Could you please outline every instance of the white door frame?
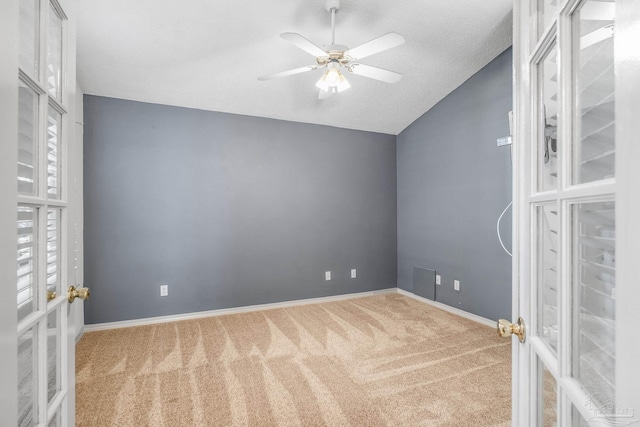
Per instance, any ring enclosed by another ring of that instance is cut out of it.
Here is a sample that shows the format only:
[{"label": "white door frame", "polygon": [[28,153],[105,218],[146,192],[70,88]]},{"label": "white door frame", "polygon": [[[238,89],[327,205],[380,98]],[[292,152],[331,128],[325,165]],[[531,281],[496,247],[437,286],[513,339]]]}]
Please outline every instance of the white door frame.
[{"label": "white door frame", "polygon": [[[67,166],[64,171],[64,177],[67,181],[67,227],[66,231],[67,251],[66,256],[67,283],[62,284],[64,289],[73,284],[77,289],[84,284],[82,263],[83,263],[81,247],[83,238],[82,215],[83,206],[82,185],[83,166],[81,162],[82,158],[82,132],[77,131],[78,122],[83,123],[82,105],[77,95],[79,88],[77,84],[76,63],[77,56],[76,45],[78,0],[58,0],[67,15],[66,79],[69,110],[67,124],[67,150],[63,155]],[[77,329],[84,326],[84,317],[78,313],[82,310],[83,302],[78,298],[68,306],[67,316],[67,347],[66,351],[67,395],[66,417],[69,426],[75,426],[75,352],[76,338],[82,331]]]},{"label": "white door frame", "polygon": [[[513,0],[513,19],[514,23],[513,42],[513,112],[514,122],[512,151],[513,149],[514,166],[512,170],[512,187],[513,195],[512,216],[513,220],[512,235],[512,320],[522,317],[529,319],[528,306],[522,303],[524,299],[520,296],[529,294],[528,281],[521,281],[519,277],[528,277],[528,264],[520,261],[529,257],[528,246],[521,247],[520,236],[525,233],[529,226],[528,221],[521,214],[522,207],[526,206],[524,198],[525,191],[528,187],[530,182],[527,175],[520,173],[521,144],[528,127],[527,117],[529,109],[527,103],[521,94],[529,89],[529,73],[520,64],[523,59],[529,57],[528,43],[522,41],[528,39],[529,25],[529,13],[520,0]],[[520,386],[529,382],[529,353],[516,340],[512,340],[512,426],[525,426],[529,424],[529,388]]]},{"label": "white door frame", "polygon": [[17,274],[15,261],[17,236],[16,221],[17,189],[16,181],[17,171],[17,146],[15,142],[18,134],[17,123],[18,89],[17,71],[18,55],[18,1],[0,1],[0,86],[0,282],[4,291],[0,300],[0,376],[2,383],[0,390],[0,414],[2,414],[2,422],[12,426],[17,424],[17,319],[16,310],[17,292],[16,288]]},{"label": "white door frame", "polygon": [[617,154],[616,172],[618,183],[616,196],[617,202],[616,222],[618,239],[616,252],[617,262],[617,279],[622,286],[618,285],[617,294],[617,316],[616,345],[617,369],[616,378],[618,395],[616,401],[625,408],[634,408],[635,418],[640,419],[640,334],[637,329],[640,322],[640,150],[640,51],[637,44],[640,39],[640,5],[638,1],[628,0],[616,0],[616,35],[617,41],[614,49],[616,58],[616,86],[624,89],[617,92],[616,128],[617,138]]}]

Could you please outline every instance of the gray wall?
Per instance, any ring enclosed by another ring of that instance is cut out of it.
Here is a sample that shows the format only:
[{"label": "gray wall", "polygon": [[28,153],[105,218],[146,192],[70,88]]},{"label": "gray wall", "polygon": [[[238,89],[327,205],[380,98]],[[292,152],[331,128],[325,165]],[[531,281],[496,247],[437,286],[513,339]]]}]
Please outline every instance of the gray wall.
[{"label": "gray wall", "polygon": [[[89,96],[85,97],[84,111],[85,282],[93,294],[85,304],[85,317],[88,324],[382,289],[396,286],[396,136]],[[160,298],[159,284],[169,284],[169,296]],[[324,281],[324,270],[332,270],[333,280]],[[357,279],[349,279],[350,268],[357,268]]]},{"label": "gray wall", "polygon": [[[509,134],[507,114],[512,108],[512,54],[509,48],[397,136],[397,155],[398,286],[406,290],[413,291],[413,266],[435,269],[442,277],[442,285],[436,287],[436,300],[487,318],[511,317],[511,259],[501,248],[496,236],[496,220],[511,199],[511,169],[509,147],[496,147],[496,139]],[[502,235],[507,247],[511,248],[511,210],[503,218]],[[461,292],[453,291],[453,279],[461,280]]]}]

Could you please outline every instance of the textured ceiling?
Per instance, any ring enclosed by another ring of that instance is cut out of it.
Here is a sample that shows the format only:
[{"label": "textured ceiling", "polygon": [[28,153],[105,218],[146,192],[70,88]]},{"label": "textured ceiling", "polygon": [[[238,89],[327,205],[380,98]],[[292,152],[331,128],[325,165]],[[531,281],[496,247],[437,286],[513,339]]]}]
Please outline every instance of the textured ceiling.
[{"label": "textured ceiling", "polygon": [[352,89],[325,100],[318,100],[315,83],[323,72],[319,70],[275,80],[257,81],[259,76],[316,63],[315,58],[278,37],[281,32],[297,32],[321,47],[331,42],[330,15],[324,10],[324,0],[236,0],[227,2],[216,0],[92,0],[79,2],[78,45],[78,75],[81,88],[87,94],[310,123],[393,134],[397,134],[510,45],[512,0],[344,0],[336,19],[336,43],[353,47],[391,31],[401,33],[407,41],[404,45],[364,59],[362,63],[399,72],[404,76],[399,83],[389,84],[346,73]]}]

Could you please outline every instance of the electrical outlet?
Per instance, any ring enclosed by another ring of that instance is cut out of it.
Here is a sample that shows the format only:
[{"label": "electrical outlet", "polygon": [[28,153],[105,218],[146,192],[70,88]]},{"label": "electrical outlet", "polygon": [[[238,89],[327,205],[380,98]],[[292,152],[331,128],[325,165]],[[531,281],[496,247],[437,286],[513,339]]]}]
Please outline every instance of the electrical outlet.
[{"label": "electrical outlet", "polygon": [[351,277],[352,279],[356,278],[356,269],[351,269]]},{"label": "electrical outlet", "polygon": [[167,296],[168,294],[168,285],[160,285],[160,296]]},{"label": "electrical outlet", "polygon": [[454,290],[459,291],[460,291],[460,281],[458,280],[454,280]]},{"label": "electrical outlet", "polygon": [[326,281],[330,281],[331,279],[331,271],[326,271],[325,274],[325,279]]},{"label": "electrical outlet", "polygon": [[436,285],[441,285],[441,276],[436,274],[435,277],[435,281]]}]

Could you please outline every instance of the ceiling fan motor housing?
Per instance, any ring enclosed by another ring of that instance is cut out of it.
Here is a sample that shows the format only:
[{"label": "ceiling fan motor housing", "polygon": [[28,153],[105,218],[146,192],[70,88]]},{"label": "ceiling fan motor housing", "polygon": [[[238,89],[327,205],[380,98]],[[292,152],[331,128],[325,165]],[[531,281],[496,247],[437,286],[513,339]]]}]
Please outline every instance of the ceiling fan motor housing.
[{"label": "ceiling fan motor housing", "polygon": [[349,62],[350,58],[349,58],[343,54],[349,49],[348,46],[335,44],[325,46],[326,54],[328,55],[316,58],[318,65],[323,66],[331,62],[337,62],[341,65],[345,65]]},{"label": "ceiling fan motor housing", "polygon": [[325,3],[325,8],[327,12],[331,12],[332,9],[335,9],[336,13],[339,11],[341,4],[341,0],[327,0]]},{"label": "ceiling fan motor housing", "polygon": [[330,53],[337,52],[343,53],[349,49],[348,46],[344,45],[336,44],[325,45],[325,50]]}]

